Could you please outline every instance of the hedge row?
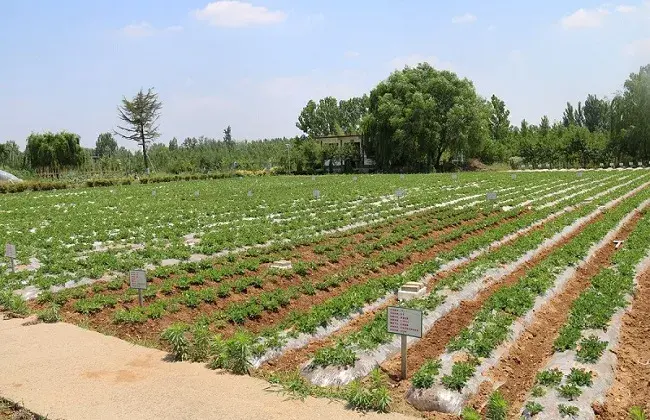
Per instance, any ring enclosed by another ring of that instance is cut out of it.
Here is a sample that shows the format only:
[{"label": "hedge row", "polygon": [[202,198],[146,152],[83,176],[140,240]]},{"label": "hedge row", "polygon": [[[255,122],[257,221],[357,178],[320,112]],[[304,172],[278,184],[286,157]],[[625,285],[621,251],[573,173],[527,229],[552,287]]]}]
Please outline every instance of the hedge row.
[{"label": "hedge row", "polygon": [[120,185],[128,185],[137,183],[144,184],[197,180],[220,179],[248,176],[262,176],[268,174],[264,171],[236,171],[232,173],[187,174],[183,175],[171,175],[155,176],[136,178],[122,178],[90,179],[80,183],[53,181],[25,181],[14,183],[4,182],[0,182],[0,194],[24,192],[25,191],[40,191],[87,187],[102,187]]}]

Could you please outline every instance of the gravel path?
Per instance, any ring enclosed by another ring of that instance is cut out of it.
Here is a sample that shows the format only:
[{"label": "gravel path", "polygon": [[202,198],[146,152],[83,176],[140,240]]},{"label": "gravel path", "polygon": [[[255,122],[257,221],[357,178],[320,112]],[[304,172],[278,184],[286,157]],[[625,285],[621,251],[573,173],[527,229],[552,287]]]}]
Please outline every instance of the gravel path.
[{"label": "gravel path", "polygon": [[200,364],[171,363],[164,360],[167,354],[161,351],[131,344],[119,339],[64,323],[23,326],[24,320],[0,320],[0,396],[21,403],[30,410],[51,419],[83,420],[100,419],[230,419],[369,419],[380,418],[384,420],[408,418],[397,414],[382,415],[372,414],[363,415],[346,409],[342,403],[320,399],[292,400],[279,394],[266,391],[268,383],[254,378],[228,375],[209,370]]}]

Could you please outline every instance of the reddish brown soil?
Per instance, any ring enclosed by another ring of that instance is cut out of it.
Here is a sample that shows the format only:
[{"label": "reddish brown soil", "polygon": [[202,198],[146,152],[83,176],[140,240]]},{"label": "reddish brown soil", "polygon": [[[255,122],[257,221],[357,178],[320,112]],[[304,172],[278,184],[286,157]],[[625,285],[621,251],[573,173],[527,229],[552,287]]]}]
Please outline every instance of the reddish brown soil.
[{"label": "reddish brown soil", "polygon": [[630,312],[624,315],[621,332],[621,336],[618,347],[615,351],[618,360],[616,365],[615,380],[607,395],[604,405],[593,407],[598,419],[611,420],[626,420],[630,418],[628,414],[630,407],[636,406],[644,408],[646,415],[650,413],[650,347],[649,343],[650,331],[650,270],[646,270],[639,278],[634,300]]},{"label": "reddish brown soil", "polygon": [[[497,291],[503,287],[515,284],[531,269],[545,259],[553,252],[572,240],[593,221],[600,219],[602,215],[579,226],[574,232],[562,239],[559,243],[552,247],[548,247],[539,252],[529,261],[517,268],[514,272],[484,289],[471,301],[462,301],[460,305],[438,320],[428,332],[419,340],[408,348],[407,369],[409,379],[427,360],[436,358],[442,354],[452,338],[456,336],[471,323],[486,301]],[[399,380],[401,373],[401,356],[398,354],[384,362],[381,367],[394,380]],[[486,278],[485,283],[491,281]]]},{"label": "reddish brown soil", "polygon": [[[516,418],[523,404],[527,394],[534,384],[536,375],[553,353],[553,344],[558,335],[561,328],[567,321],[572,302],[585,290],[589,287],[591,278],[605,267],[610,265],[612,255],[617,251],[612,244],[607,244],[594,254],[577,272],[567,283],[566,287],[556,296],[536,313],[535,319],[512,345],[508,353],[491,369],[486,374],[491,380],[493,384],[501,384],[497,387],[501,393],[510,404],[509,418]],[[623,226],[618,237],[625,239],[634,229],[640,218],[640,213],[636,213],[635,217]],[[481,392],[477,395],[472,403],[476,407],[483,407],[491,391],[491,387],[482,387]]]},{"label": "reddish brown soil", "polygon": [[[389,299],[379,307],[356,318],[343,328],[332,334],[327,337],[313,340],[303,347],[297,349],[289,350],[279,357],[268,362],[263,368],[273,371],[288,371],[293,370],[310,359],[317,350],[334,344],[338,338],[360,330],[375,317],[375,315],[396,302],[396,298],[394,297]],[[427,290],[431,291],[436,284],[443,279],[463,269],[470,261],[451,270],[438,273],[427,285]],[[390,376],[392,380],[399,381],[399,371],[393,372],[396,369],[400,369],[401,363],[397,356],[383,365],[386,370],[393,374]],[[512,274],[511,278],[516,279],[516,275],[521,274],[522,270],[527,270],[534,265],[534,260]],[[490,249],[495,250],[514,241],[518,237],[514,237],[506,242],[493,247]],[[420,360],[415,364],[419,367],[425,361],[420,356]],[[540,230],[543,226],[538,226],[530,231]],[[548,250],[540,260],[546,256],[552,250]],[[409,370],[412,374],[415,371]],[[385,368],[389,365],[390,369]],[[567,243],[564,240],[562,244]],[[580,230],[584,229],[583,225]],[[409,369],[413,366],[409,365]]]},{"label": "reddish brown soil", "polygon": [[[92,316],[85,316],[74,312],[73,303],[67,303],[63,309],[63,316],[66,321],[78,324],[85,324],[95,329],[104,331],[125,339],[143,341],[157,341],[160,334],[164,329],[176,322],[193,323],[200,315],[206,315],[223,308],[229,303],[242,299],[234,294],[228,298],[219,300],[216,304],[202,304],[197,308],[193,309],[182,306],[180,311],[172,314],[167,312],[162,319],[150,320],[140,324],[114,326],[112,319],[113,309],[106,309]],[[246,329],[255,333],[284,319],[293,311],[305,311],[326,300],[339,295],[353,285],[367,282],[369,278],[395,274],[402,272],[415,263],[430,260],[440,252],[449,250],[472,235],[479,234],[483,231],[507,222],[517,216],[502,219],[494,225],[468,233],[457,239],[436,245],[424,252],[411,254],[402,262],[386,267],[371,275],[361,276],[350,279],[339,287],[324,291],[318,291],[314,296],[302,295],[287,306],[275,312],[265,312],[261,318],[254,320],[248,320],[245,324]],[[219,325],[219,332],[227,337],[241,327],[230,324]],[[465,221],[460,224],[469,224],[473,221]],[[250,298],[250,294],[244,294],[244,298]],[[271,290],[265,285],[263,290]],[[137,303],[131,303],[125,306],[131,306]],[[350,255],[346,258],[354,260]],[[340,268],[334,271],[343,271]]]}]

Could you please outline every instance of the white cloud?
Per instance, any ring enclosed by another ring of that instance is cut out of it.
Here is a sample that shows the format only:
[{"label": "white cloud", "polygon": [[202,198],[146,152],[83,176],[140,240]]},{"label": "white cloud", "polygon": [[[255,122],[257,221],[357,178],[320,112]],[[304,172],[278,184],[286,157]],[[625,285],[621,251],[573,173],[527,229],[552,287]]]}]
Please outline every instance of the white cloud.
[{"label": "white cloud", "polygon": [[637,9],[637,7],[636,6],[624,5],[620,5],[616,7],[616,11],[620,13],[632,13],[636,11]]},{"label": "white cloud", "polygon": [[562,18],[560,22],[564,29],[592,28],[596,28],[602,26],[604,20],[610,13],[607,9],[603,8],[591,9],[583,9],[581,8],[572,14]]},{"label": "white cloud", "polygon": [[475,22],[478,19],[475,15],[468,13],[465,14],[460,16],[453,17],[452,19],[452,23],[455,24],[466,24]]},{"label": "white cloud", "polygon": [[346,58],[356,58],[360,56],[360,53],[356,51],[346,51],[344,55],[345,55]]},{"label": "white cloud", "polygon": [[640,58],[650,57],[650,37],[645,39],[640,39],[633,42],[629,44],[624,47],[624,51],[627,55],[635,57],[642,57]]},{"label": "white cloud", "polygon": [[177,25],[173,25],[166,28],[165,29],[166,32],[181,32],[185,29],[181,26]]},{"label": "white cloud", "polygon": [[193,11],[194,17],[198,20],[205,21],[214,26],[235,28],[248,26],[274,24],[282,22],[286,19],[286,14],[281,11],[271,11],[265,7],[252,5],[252,4],[235,0],[225,0],[208,3],[203,9]]},{"label": "white cloud", "polygon": [[149,23],[145,21],[135,24],[128,25],[120,29],[121,33],[126,36],[135,38],[148,37],[154,35],[155,31],[154,27]]},{"label": "white cloud", "polygon": [[440,60],[435,56],[429,56],[418,54],[410,54],[412,55],[397,57],[391,60],[389,64],[393,70],[402,70],[406,66],[413,67],[425,62],[429,64],[433,67],[437,69],[442,69],[451,70],[454,68],[450,62],[445,62]]}]

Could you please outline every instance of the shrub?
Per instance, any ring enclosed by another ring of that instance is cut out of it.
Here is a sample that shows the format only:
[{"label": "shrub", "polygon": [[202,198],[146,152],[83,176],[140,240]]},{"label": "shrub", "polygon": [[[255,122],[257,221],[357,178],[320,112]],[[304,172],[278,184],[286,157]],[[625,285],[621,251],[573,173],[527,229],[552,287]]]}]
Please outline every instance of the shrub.
[{"label": "shrub", "polygon": [[190,343],[186,336],[186,332],[189,330],[187,324],[177,323],[169,327],[162,333],[161,338],[166,341],[171,345],[173,355],[175,360],[182,361],[189,360],[190,356]]},{"label": "shrub", "polygon": [[473,408],[469,407],[464,407],[462,411],[461,416],[462,420],[482,420],[482,416],[481,415],[478,411]]},{"label": "shrub", "polygon": [[334,347],[325,347],[318,350],[316,352],[312,362],[312,366],[320,366],[324,367],[333,365],[334,366],[339,366],[343,367],[354,366],[357,359],[357,355],[353,350],[346,347],[343,342],[339,341]]},{"label": "shrub", "polygon": [[541,385],[549,387],[553,387],[558,386],[561,382],[564,375],[559,369],[552,369],[550,370],[542,371],[537,374],[537,383]]},{"label": "shrub", "polygon": [[525,410],[532,416],[534,416],[542,412],[544,408],[540,403],[534,402],[527,402],[525,406]]},{"label": "shrub", "polygon": [[567,377],[567,383],[572,384],[578,386],[588,387],[592,385],[592,372],[586,371],[583,369],[572,368],[570,373]]},{"label": "shrub", "polygon": [[563,417],[574,417],[578,415],[579,411],[578,407],[568,405],[560,404],[558,406],[558,410],[562,418]]},{"label": "shrub", "polygon": [[578,351],[577,352],[577,360],[584,363],[595,363],[599,360],[607,346],[607,342],[599,340],[597,337],[592,335],[591,337],[585,338],[580,342]]},{"label": "shrub", "polygon": [[442,383],[446,388],[460,392],[464,387],[467,381],[474,375],[475,371],[475,367],[474,363],[468,362],[456,362],[452,367],[451,375],[445,375],[442,379]]}]

